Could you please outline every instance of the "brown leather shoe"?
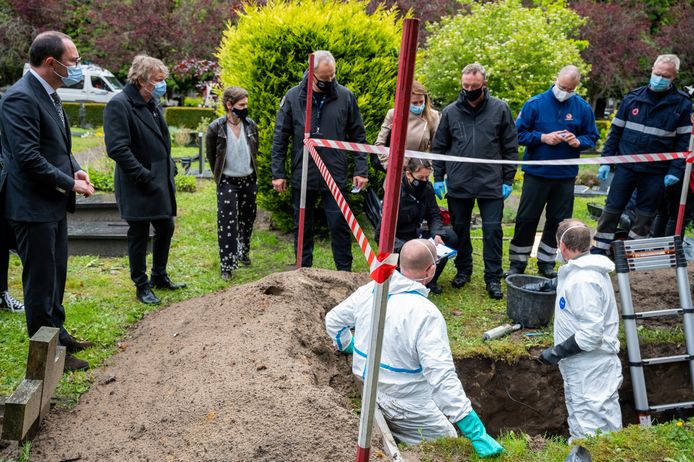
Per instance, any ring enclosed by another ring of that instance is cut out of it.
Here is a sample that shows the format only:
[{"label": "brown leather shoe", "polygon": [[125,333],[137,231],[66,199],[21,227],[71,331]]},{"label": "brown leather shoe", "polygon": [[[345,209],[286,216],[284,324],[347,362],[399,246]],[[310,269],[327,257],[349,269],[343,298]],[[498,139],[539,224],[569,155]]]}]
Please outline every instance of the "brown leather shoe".
[{"label": "brown leather shoe", "polygon": [[68,353],[74,353],[82,351],[86,349],[94,346],[94,342],[80,342],[75,339],[76,338],[70,337],[67,339],[61,340],[60,343],[65,346]]},{"label": "brown leather shoe", "polygon": [[88,362],[80,359],[70,354],[66,354],[64,366],[64,371],[69,371],[84,370],[90,367]]}]

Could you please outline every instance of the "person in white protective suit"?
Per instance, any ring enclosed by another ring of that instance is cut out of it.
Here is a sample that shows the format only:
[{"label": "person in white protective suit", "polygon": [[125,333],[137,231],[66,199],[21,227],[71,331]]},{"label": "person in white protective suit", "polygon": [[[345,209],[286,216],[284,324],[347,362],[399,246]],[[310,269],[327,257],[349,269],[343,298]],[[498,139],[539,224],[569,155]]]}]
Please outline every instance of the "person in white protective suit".
[{"label": "person in white protective suit", "polygon": [[606,257],[589,253],[591,238],[590,229],[580,221],[568,219],[561,222],[558,228],[558,261],[567,263],[559,269],[556,281],[556,299],[554,321],[554,347],[544,350],[539,358],[544,364],[558,365],[563,378],[570,436],[569,441],[602,432],[616,431],[622,428],[622,420],[619,402],[618,390],[622,382],[622,367],[618,357],[619,347],[618,333],[619,317],[613,288],[609,273],[615,269],[614,263]]},{"label": "person in white protective suit", "polygon": [[[404,244],[400,254],[400,272],[396,271],[391,278],[385,322],[378,388],[377,402],[394,436],[402,442],[413,444],[442,437],[457,437],[456,427],[471,441],[474,449],[481,458],[503,453],[503,448],[490,436],[472,406],[456,373],[449,344],[445,320],[435,305],[427,299],[429,291],[425,286],[434,276],[436,269],[436,249],[432,243],[423,239],[413,239]],[[375,284],[371,283],[361,287],[326,315],[326,329],[339,351],[353,355],[353,373],[363,381],[366,370]]]}]

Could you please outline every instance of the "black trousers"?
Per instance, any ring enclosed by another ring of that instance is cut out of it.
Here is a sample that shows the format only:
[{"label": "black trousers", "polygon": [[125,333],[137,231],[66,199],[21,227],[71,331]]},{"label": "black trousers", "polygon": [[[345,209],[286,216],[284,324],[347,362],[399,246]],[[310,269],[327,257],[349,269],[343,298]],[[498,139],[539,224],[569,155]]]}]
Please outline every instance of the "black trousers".
[{"label": "black trousers", "polygon": [[226,272],[232,271],[238,267],[238,260],[243,256],[247,256],[250,250],[250,242],[257,210],[256,200],[257,190],[257,182],[255,174],[244,177],[231,177],[223,176],[217,188],[217,229],[221,271]]},{"label": "black trousers", "polygon": [[[657,211],[657,214],[653,222],[651,230],[653,237],[673,236],[675,233],[676,224],[679,211],[679,206],[682,184],[683,183],[679,182],[672,186],[665,188],[665,192]],[[692,220],[692,216],[694,212],[694,193],[688,189],[688,195],[685,208],[683,226],[681,235],[684,236],[685,229]]]},{"label": "black trousers", "polygon": [[526,174],[524,180],[519,206],[515,223],[514,235],[509,248],[509,258],[511,266],[525,270],[534,242],[536,230],[543,211],[546,207],[546,219],[537,255],[539,265],[549,265],[554,266],[557,247],[556,234],[559,223],[563,220],[572,216],[574,200],[574,179],[549,179]]},{"label": "black trousers", "polygon": [[[353,260],[351,246],[352,235],[350,229],[330,191],[326,190],[307,190],[302,258],[302,267],[311,267],[313,259],[314,235],[313,225],[315,205],[319,197],[322,199],[330,235],[334,262],[337,270],[350,272]],[[300,204],[300,192],[299,188],[293,188],[292,193],[294,208],[294,248],[296,253],[298,238],[298,228]],[[346,198],[346,191],[342,192]]]},{"label": "black trousers", "polygon": [[151,274],[153,278],[167,276],[166,269],[171,240],[175,227],[173,218],[165,218],[160,220],[142,221],[128,221],[129,227],[127,234],[128,240],[128,250],[131,278],[137,288],[147,287],[149,283],[146,270],[146,256],[150,225],[154,228],[153,247],[152,245],[153,262]]},{"label": "black trousers", "polygon": [[9,253],[10,249],[16,249],[16,241],[14,232],[1,210],[0,211],[0,292],[8,291]]},{"label": "black trousers", "polygon": [[70,336],[64,328],[65,314],[63,300],[65,288],[68,256],[67,249],[67,221],[65,217],[62,221],[40,223],[11,221],[10,223],[15,233],[17,242],[18,252],[23,265],[22,279],[24,292],[24,299],[28,336],[32,336],[43,326],[60,328],[59,340],[63,341]]},{"label": "black trousers", "polygon": [[[407,241],[420,238],[427,239],[432,238],[430,231],[427,229],[418,228],[414,234],[398,234],[396,229],[396,237],[394,245],[394,252],[399,254]],[[441,237],[445,245],[454,249],[456,249],[458,245],[458,240],[454,231],[449,227],[445,227]],[[443,272],[450,257],[443,258],[438,261],[434,276],[430,282],[432,284],[436,284],[440,276]],[[378,242],[378,235],[374,241]],[[398,262],[398,270],[400,270]]]},{"label": "black trousers", "polygon": [[472,248],[470,236],[470,228],[472,212],[476,199],[480,212],[482,221],[483,239],[484,278],[486,282],[500,281],[502,274],[502,255],[503,235],[501,223],[504,205],[503,198],[495,199],[471,198],[461,199],[448,196],[449,210],[454,231],[458,238],[458,252],[456,257],[455,264],[458,273],[471,275],[473,269]]}]

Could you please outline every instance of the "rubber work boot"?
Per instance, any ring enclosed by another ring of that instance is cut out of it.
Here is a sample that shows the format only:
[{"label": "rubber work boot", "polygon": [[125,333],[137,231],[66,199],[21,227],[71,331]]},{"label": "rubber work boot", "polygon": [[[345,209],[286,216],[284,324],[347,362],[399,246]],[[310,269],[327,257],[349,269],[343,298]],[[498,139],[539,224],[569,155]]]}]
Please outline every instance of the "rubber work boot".
[{"label": "rubber work boot", "polygon": [[443,293],[443,289],[436,283],[431,282],[425,286],[430,290],[431,293],[438,295],[442,293]]},{"label": "rubber work boot", "polygon": [[469,414],[455,424],[463,435],[470,440],[475,451],[480,458],[484,458],[494,456],[504,452],[504,448],[493,438],[487,434],[485,427],[473,409]]},{"label": "rubber work boot", "polygon": [[457,273],[455,277],[452,282],[452,286],[455,288],[463,288],[466,284],[470,282],[470,275],[462,273]]},{"label": "rubber work boot", "polygon": [[554,268],[554,264],[552,263],[538,263],[538,270],[539,274],[549,279],[553,279],[557,277],[557,273]]},{"label": "rubber work boot", "polygon": [[525,266],[523,266],[511,264],[508,270],[504,272],[504,278],[510,276],[508,275],[520,274],[524,274],[525,270]]},{"label": "rubber work boot", "polygon": [[490,298],[494,299],[499,300],[503,298],[503,293],[501,289],[500,281],[488,281],[486,284],[486,289],[490,297]]}]

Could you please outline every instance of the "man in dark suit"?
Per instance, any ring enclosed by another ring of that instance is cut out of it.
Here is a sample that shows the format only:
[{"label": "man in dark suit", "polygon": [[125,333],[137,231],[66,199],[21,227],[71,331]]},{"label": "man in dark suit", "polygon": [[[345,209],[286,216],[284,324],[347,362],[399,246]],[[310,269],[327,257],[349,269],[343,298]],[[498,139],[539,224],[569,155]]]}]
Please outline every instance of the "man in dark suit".
[{"label": "man in dark suit", "polygon": [[[122,218],[128,222],[128,249],[131,277],[136,287],[136,295],[139,301],[146,304],[160,304],[160,299],[153,293],[152,288],[175,290],[187,286],[182,283],[172,283],[166,271],[171,240],[175,226],[176,204],[174,179],[176,168],[171,156],[170,135],[161,107],[158,103],[159,98],[165,95],[168,70],[161,60],[145,55],[138,55],[134,59],[127,77],[127,83],[122,92],[111,99],[104,110],[104,130],[107,153],[116,163],[114,183],[117,202]],[[151,281],[147,277],[146,256],[150,224],[154,229]]]},{"label": "man in dark suit", "polygon": [[0,181],[0,190],[4,193],[5,214],[16,235],[18,252],[23,264],[23,284],[27,326],[29,338],[43,326],[60,328],[59,341],[67,350],[65,370],[85,369],[89,367],[88,363],[71,355],[92,345],[88,342],[78,342],[64,329],[65,311],[62,305],[67,271],[67,232],[66,211],[74,212],[76,194],[91,195],[94,191],[88,177],[71,154],[71,136],[68,120],[56,91],[61,85],[77,83],[82,79],[78,51],[69,37],[59,32],[51,31],[39,34],[32,43],[30,50],[30,70],[8,90],[0,103],[0,126],[4,169]]}]

